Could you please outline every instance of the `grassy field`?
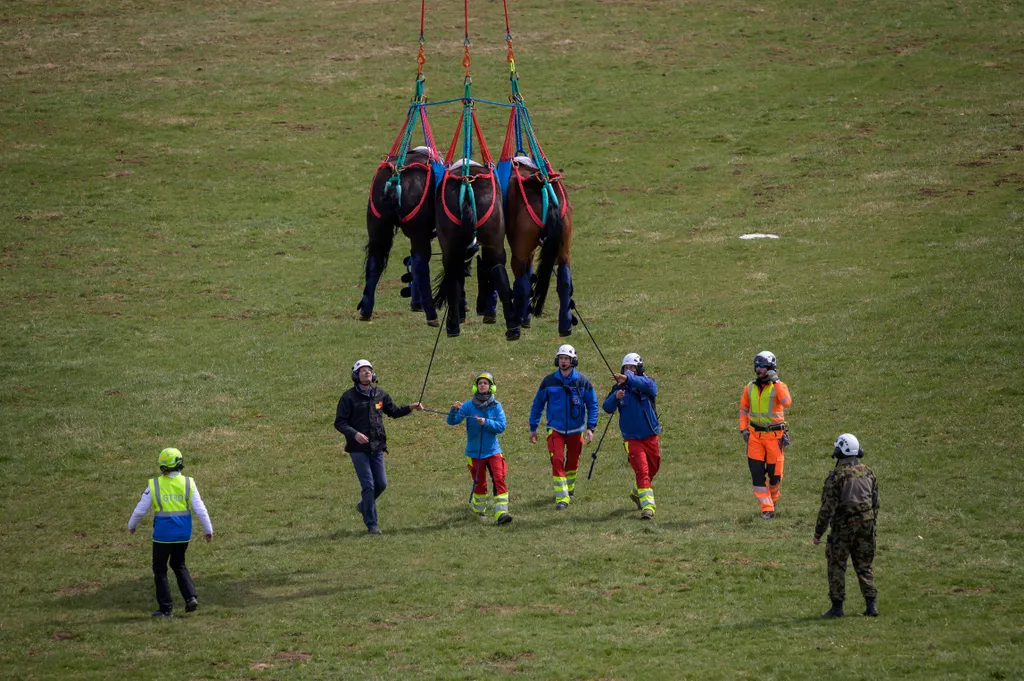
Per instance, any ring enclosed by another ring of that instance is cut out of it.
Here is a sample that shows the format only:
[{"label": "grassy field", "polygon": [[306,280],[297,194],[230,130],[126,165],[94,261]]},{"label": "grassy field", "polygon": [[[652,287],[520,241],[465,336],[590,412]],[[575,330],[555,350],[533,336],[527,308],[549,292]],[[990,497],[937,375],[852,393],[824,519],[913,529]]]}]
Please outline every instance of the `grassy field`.
[{"label": "grassy field", "polygon": [[[819,2],[513,1],[509,10],[522,88],[542,145],[573,191],[575,301],[609,361],[640,351],[661,389],[664,465],[655,482],[658,520],[641,524],[627,497],[632,480],[614,424],[571,512],[554,514],[547,453],[527,440],[529,403],[560,342],[553,318],[540,320],[516,343],[472,317],[458,339],[441,338],[423,401],[435,410],[467,398],[475,371],[494,371],[510,425],[502,440],[510,468],[512,525],[498,529],[469,517],[462,431],[427,413],[389,422],[389,489],[379,504],[384,536],[368,537],[355,509],[358,485],[332,420],[352,362],[366,356],[399,404],[418,398],[436,335],[401,297],[397,259],[381,283],[375,321],[358,322],[366,194],[373,169],[402,122],[414,78],[419,3],[315,0],[166,2],[8,0],[0,9],[0,417],[0,677],[16,679],[1024,679],[1024,540],[1019,431],[1024,340],[1024,4],[1019,0]],[[865,618],[851,570],[846,620],[821,622],[828,604],[823,549],[809,544],[833,440],[843,431],[857,433],[880,480],[882,504],[876,572],[881,618]],[[134,537],[124,527],[162,447],[179,446],[212,514],[217,538],[188,552],[202,607],[193,615],[155,622],[147,521]],[[774,522],[758,519],[735,416],[754,353],[773,350],[794,396],[783,496]],[[462,3],[427,3],[427,94],[436,101],[462,94]],[[474,95],[502,101],[508,90],[501,3],[471,6]],[[604,398],[608,372],[581,325],[571,339]],[[505,110],[480,110],[492,152],[500,148]],[[449,143],[457,109],[431,110],[438,141]],[[752,231],[779,234],[779,240],[740,241]]]}]

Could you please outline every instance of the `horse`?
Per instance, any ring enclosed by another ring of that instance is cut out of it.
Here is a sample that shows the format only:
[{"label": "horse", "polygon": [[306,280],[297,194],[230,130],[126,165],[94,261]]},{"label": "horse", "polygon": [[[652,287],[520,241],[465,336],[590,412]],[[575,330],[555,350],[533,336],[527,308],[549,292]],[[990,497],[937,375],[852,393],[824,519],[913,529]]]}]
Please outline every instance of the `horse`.
[{"label": "horse", "polygon": [[[477,312],[484,315],[487,322],[485,291],[495,290],[503,308],[507,340],[517,340],[520,336],[520,328],[512,309],[511,289],[506,269],[505,226],[501,192],[492,166],[485,167],[463,159],[450,165],[438,189],[435,210],[437,235],[442,254],[443,271],[436,281],[434,303],[439,309],[447,306],[446,331],[449,337],[460,336],[460,324],[465,318],[465,281],[472,258],[479,252],[477,259],[481,294],[477,302]],[[468,176],[455,172],[468,164]],[[492,315],[496,305],[491,304]]]},{"label": "horse", "polygon": [[357,306],[362,321],[369,321],[373,314],[376,287],[387,266],[395,235],[399,228],[410,239],[411,255],[408,265],[410,272],[402,279],[410,284],[411,310],[424,312],[429,325],[436,326],[440,324],[431,293],[429,262],[431,255],[431,242],[434,236],[435,196],[431,152],[428,147],[417,147],[408,153],[403,167],[395,167],[396,158],[390,155],[379,166],[372,181],[366,216],[368,240],[365,249],[364,271],[365,281],[362,297]]},{"label": "horse", "polygon": [[[513,298],[514,314],[523,328],[530,328],[530,314],[540,317],[543,313],[552,275],[556,271],[556,288],[559,299],[558,330],[560,336],[571,336],[574,319],[570,308],[573,290],[570,266],[570,255],[573,227],[572,205],[559,175],[551,174],[547,182],[531,158],[517,155],[512,164],[512,171],[506,195],[508,241],[511,251],[511,266],[513,274]],[[534,255],[539,244],[540,253],[535,282],[533,275]]]}]

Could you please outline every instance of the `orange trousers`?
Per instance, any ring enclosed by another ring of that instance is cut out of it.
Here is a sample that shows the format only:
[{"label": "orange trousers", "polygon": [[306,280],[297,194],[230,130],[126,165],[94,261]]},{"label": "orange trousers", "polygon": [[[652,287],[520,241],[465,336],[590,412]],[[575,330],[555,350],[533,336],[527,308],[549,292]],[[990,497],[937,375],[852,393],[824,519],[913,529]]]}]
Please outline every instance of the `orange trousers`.
[{"label": "orange trousers", "polygon": [[784,449],[781,443],[784,431],[762,432],[751,430],[747,445],[748,466],[752,477],[753,491],[762,511],[774,511],[775,505],[779,497],[784,465]]}]

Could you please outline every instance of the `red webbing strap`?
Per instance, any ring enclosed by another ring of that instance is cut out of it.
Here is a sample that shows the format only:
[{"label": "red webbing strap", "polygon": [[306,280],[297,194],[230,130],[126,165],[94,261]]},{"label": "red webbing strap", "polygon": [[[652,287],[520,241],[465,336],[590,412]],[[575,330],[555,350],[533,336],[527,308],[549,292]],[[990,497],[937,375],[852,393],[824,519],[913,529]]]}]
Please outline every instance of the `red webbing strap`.
[{"label": "red webbing strap", "polygon": [[409,113],[407,110],[407,114],[398,134],[389,152],[389,159],[397,156],[401,146],[402,141],[409,124]]},{"label": "red webbing strap", "polygon": [[460,116],[458,124],[451,144],[445,157],[444,162],[446,168],[450,166],[454,159],[455,148],[458,143],[461,131],[463,116]]},{"label": "red webbing strap", "polygon": [[423,129],[425,140],[431,151],[431,161],[440,158],[440,153],[437,148],[433,133],[428,120],[425,107],[421,107],[420,110],[421,124]]},{"label": "red webbing strap", "polygon": [[514,139],[515,131],[515,108],[513,107],[511,111],[502,149],[500,159],[500,161],[506,161],[512,159],[515,149],[515,143]]},{"label": "red webbing strap", "polygon": [[474,129],[481,147],[482,159],[485,166],[493,166],[493,159],[491,156],[479,124],[474,108],[471,113]]}]

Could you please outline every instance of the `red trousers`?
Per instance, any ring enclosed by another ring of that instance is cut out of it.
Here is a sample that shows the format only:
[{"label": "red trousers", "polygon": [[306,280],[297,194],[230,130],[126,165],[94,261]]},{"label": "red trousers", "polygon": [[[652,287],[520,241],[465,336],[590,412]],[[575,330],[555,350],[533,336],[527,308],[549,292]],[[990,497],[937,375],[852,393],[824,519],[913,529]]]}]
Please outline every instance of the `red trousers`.
[{"label": "red trousers", "polygon": [[661,462],[660,443],[658,435],[653,435],[646,438],[624,441],[629,463],[635,473],[637,490],[647,489],[651,487],[653,479],[659,471]]},{"label": "red trousers", "polygon": [[579,433],[567,435],[552,431],[547,437],[547,445],[551,456],[552,476],[557,477],[567,477],[567,471],[574,471],[578,469],[583,443],[583,435]]},{"label": "red trousers", "polygon": [[492,479],[494,495],[504,494],[508,492],[505,480],[507,469],[507,462],[500,453],[482,459],[470,458],[467,468],[476,484],[473,490],[474,494],[483,495],[487,494],[487,471],[489,471]]}]

